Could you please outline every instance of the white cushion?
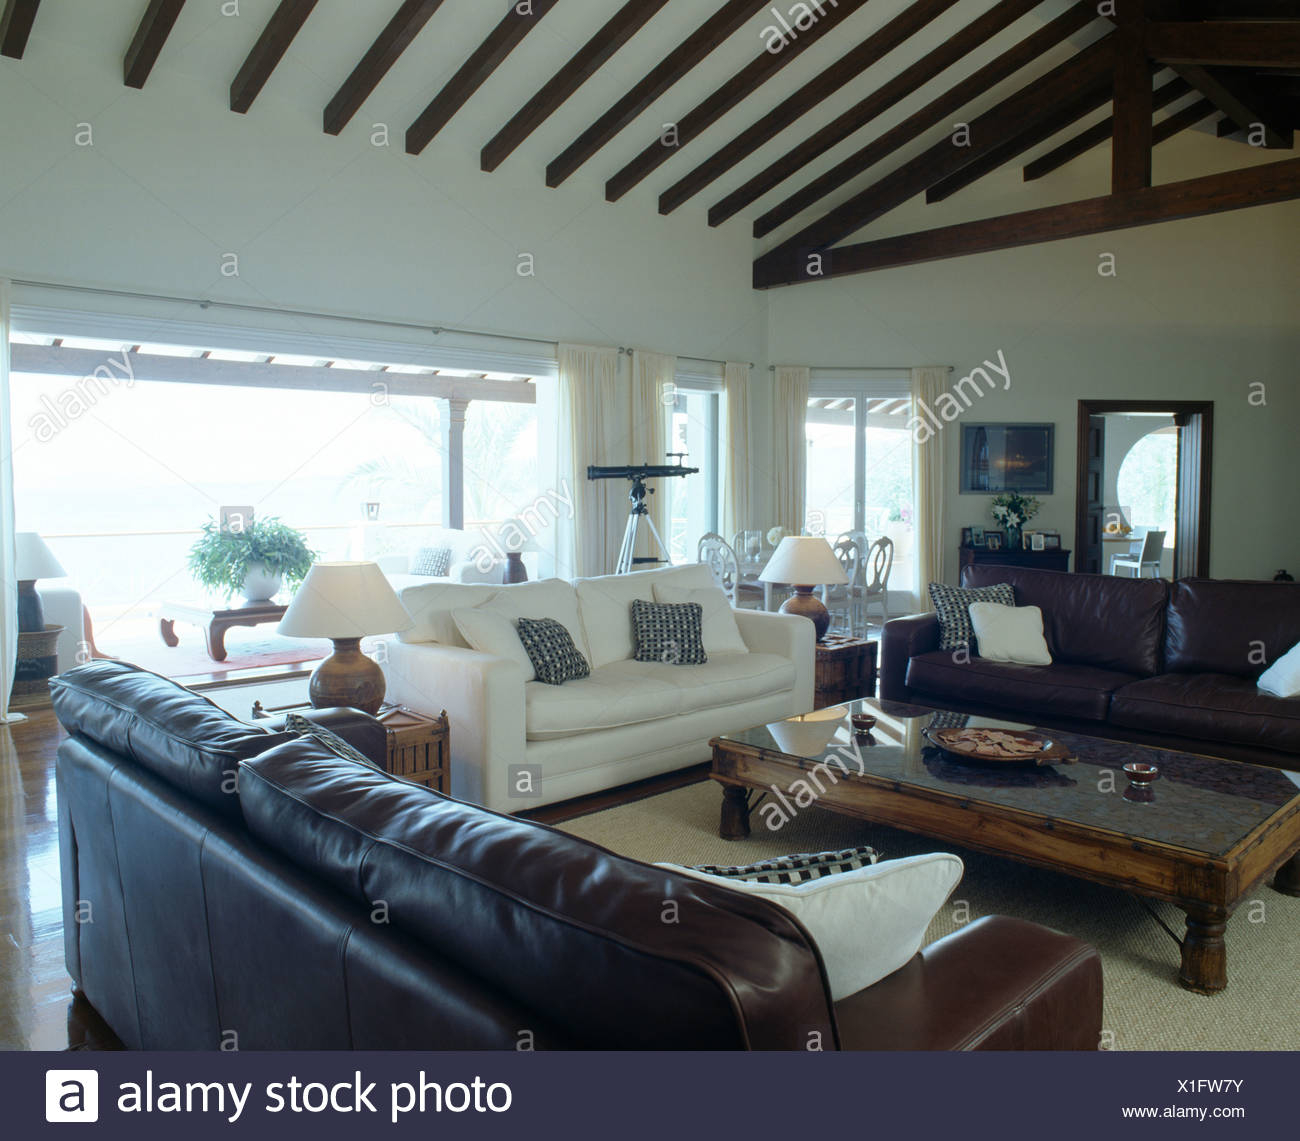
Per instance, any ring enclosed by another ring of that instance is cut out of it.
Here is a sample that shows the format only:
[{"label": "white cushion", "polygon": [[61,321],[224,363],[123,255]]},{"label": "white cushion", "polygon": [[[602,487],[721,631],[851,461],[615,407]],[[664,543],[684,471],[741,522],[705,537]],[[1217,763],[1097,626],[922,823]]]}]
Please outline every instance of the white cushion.
[{"label": "white cushion", "polygon": [[681,692],[680,712],[687,713],[738,703],[794,689],[796,674],[795,663],[789,658],[775,654],[748,653],[711,656],[707,663],[699,665],[679,665],[664,663],[638,663],[645,677],[672,685]]},{"label": "white cushion", "polygon": [[512,608],[514,618],[525,617],[535,619],[550,618],[560,622],[569,632],[577,649],[591,662],[579,610],[577,594],[573,585],[566,581],[553,578],[500,587],[492,601]]},{"label": "white cushion", "polygon": [[534,682],[524,687],[526,736],[533,741],[573,736],[590,731],[642,723],[672,716],[679,711],[681,690],[665,681],[647,676],[644,662],[624,661],[596,668],[588,678],[569,681],[560,687]]},{"label": "white cushion", "polygon": [[712,586],[696,589],[660,583],[654,585],[654,596],[658,602],[671,604],[696,603],[702,607],[702,637],[705,653],[709,656],[728,653],[748,653],[748,648],[742,637],[728,598],[720,587]]},{"label": "white cushion", "polygon": [[764,884],[711,875],[669,864],[660,865],[745,893],[762,896],[787,909],[805,926],[817,945],[825,965],[833,1002],[862,991],[902,967],[920,950],[928,925],[961,879],[964,868],[960,858],[943,852],[888,861],[794,885]]},{"label": "white cushion", "polygon": [[1277,697],[1288,698],[1300,696],[1300,642],[1265,670],[1258,681],[1258,688],[1263,692]]},{"label": "white cushion", "polygon": [[525,670],[525,681],[535,681],[536,671],[518,635],[517,624],[519,616],[508,603],[498,601],[499,595],[478,607],[470,609],[459,609],[452,612],[452,618],[465,642],[474,650],[516,662]]},{"label": "white cushion", "polygon": [[502,590],[499,585],[465,584],[426,579],[422,582],[397,590],[398,597],[412,618],[412,628],[398,634],[398,640],[407,643],[435,642],[467,648],[468,644],[461,635],[452,616],[453,610],[477,607]]},{"label": "white cushion", "polygon": [[609,663],[631,659],[636,651],[631,616],[631,603],[637,599],[653,602],[655,586],[661,584],[700,589],[713,585],[712,575],[704,564],[692,564],[687,566],[662,568],[623,575],[613,575],[577,580],[576,587],[591,665],[596,668]]},{"label": "white cushion", "polygon": [[989,660],[1027,665],[1051,665],[1052,659],[1043,632],[1042,611],[1036,606],[1013,607],[991,602],[972,602],[969,607],[971,621],[977,641],[979,657]]}]

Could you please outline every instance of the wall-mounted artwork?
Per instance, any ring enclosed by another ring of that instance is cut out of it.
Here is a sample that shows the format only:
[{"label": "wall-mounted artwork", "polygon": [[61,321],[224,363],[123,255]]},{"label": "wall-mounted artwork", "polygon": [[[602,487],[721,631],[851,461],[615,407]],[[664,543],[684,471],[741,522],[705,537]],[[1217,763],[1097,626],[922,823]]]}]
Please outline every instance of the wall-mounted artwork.
[{"label": "wall-mounted artwork", "polygon": [[992,494],[1011,491],[1037,495],[1051,495],[1053,490],[1054,424],[964,424],[962,428],[962,454],[959,491],[963,494]]}]

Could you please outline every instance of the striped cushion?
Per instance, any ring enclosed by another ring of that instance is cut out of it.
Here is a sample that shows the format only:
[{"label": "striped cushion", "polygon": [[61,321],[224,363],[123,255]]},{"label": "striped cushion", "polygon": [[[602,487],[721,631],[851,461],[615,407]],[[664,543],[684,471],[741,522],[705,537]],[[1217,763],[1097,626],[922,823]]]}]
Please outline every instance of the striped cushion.
[{"label": "striped cushion", "polygon": [[742,866],[696,865],[694,870],[707,874],[761,883],[793,885],[839,873],[854,870],[876,863],[879,857],[873,848],[865,846],[829,852],[793,854]]}]

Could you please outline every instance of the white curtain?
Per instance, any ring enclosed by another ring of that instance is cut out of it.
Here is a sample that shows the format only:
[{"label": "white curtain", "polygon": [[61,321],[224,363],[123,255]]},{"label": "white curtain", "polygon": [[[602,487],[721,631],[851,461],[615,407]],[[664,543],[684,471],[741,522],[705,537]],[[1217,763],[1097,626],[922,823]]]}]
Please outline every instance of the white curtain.
[{"label": "white curtain", "polygon": [[810,369],[806,367],[777,367],[775,375],[774,404],[774,495],[775,523],[796,535],[802,534],[806,512],[806,419],[810,381]]},{"label": "white curtain", "polygon": [[751,516],[750,484],[752,468],[750,457],[751,424],[750,405],[751,365],[728,362],[725,367],[723,386],[724,404],[720,443],[722,478],[722,535],[729,542],[737,532],[757,526]]},{"label": "white curtain", "polygon": [[[932,610],[928,588],[930,582],[945,582],[947,511],[945,465],[946,438],[943,432],[932,433],[925,441],[913,444],[913,476],[918,515],[916,529],[917,574],[921,605]],[[922,403],[931,410],[948,387],[949,369],[945,367],[920,367],[911,370],[913,413],[914,417]]]},{"label": "white curtain", "polygon": [[10,286],[8,280],[0,279],[0,567],[3,574],[3,608],[0,612],[0,720],[8,720],[8,704],[13,685],[17,656],[17,589],[15,577],[15,532],[12,451],[13,445],[9,390]]},{"label": "white curtain", "polygon": [[[630,446],[625,459],[610,462],[662,464],[667,462],[669,410],[675,399],[676,356],[635,349],[632,358],[632,378],[630,408]],[[656,483],[657,493],[649,497],[650,518],[666,544],[670,541],[668,518],[669,498],[661,483]],[[667,557],[667,553],[646,537],[639,541],[636,554],[652,557]]]},{"label": "white curtain", "polygon": [[555,392],[556,447],[555,460],[558,481],[567,484],[572,500],[573,519],[558,527],[552,545],[553,573],[565,579],[612,572],[627,516],[625,508],[626,484],[620,481],[588,481],[588,465],[627,464],[626,405],[618,383],[619,354],[616,348],[561,344],[558,351],[559,377]]}]

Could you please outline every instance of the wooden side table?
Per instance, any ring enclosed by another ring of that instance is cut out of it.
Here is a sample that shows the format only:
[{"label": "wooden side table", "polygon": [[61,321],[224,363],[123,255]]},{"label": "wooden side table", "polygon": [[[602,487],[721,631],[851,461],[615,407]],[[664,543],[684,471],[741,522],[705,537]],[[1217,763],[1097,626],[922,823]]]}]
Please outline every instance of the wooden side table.
[{"label": "wooden side table", "polygon": [[436,718],[399,705],[389,705],[381,708],[377,718],[385,725],[388,736],[387,772],[444,794],[449,792],[450,749],[448,716],[445,710]]},{"label": "wooden side table", "polygon": [[[385,727],[387,734],[386,772],[414,783],[418,783],[440,793],[449,794],[450,753],[449,720],[445,710],[436,718],[399,705],[385,704],[376,717]],[[255,720],[269,719],[275,716],[310,709],[310,705],[299,703],[281,707],[263,707],[260,701],[253,704],[251,717]]]},{"label": "wooden side table", "polygon": [[867,639],[828,634],[816,647],[815,684],[815,710],[865,697],[874,697],[876,688],[878,643]]}]

